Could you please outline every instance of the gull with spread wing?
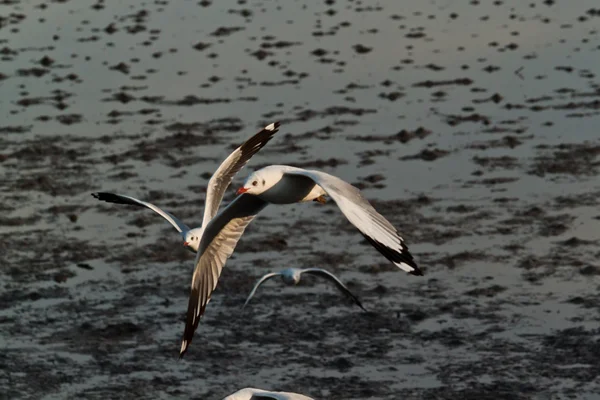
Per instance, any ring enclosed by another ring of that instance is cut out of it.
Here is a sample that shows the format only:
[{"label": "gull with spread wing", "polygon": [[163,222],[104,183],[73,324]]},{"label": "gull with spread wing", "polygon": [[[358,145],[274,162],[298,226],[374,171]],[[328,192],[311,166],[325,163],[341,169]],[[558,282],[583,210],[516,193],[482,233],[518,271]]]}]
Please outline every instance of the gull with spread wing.
[{"label": "gull with spread wing", "polygon": [[340,291],[351,299],[352,299],[355,304],[365,311],[366,311],[358,298],[333,274],[324,269],[316,268],[308,268],[304,269],[294,268],[289,268],[278,272],[274,272],[266,274],[258,280],[248,297],[243,307],[247,305],[254,295],[260,285],[268,280],[277,276],[280,276],[283,282],[288,285],[297,285],[300,281],[302,273],[310,274],[322,277],[334,283]]},{"label": "gull with spread wing", "polygon": [[380,214],[374,208],[362,195],[359,189],[337,177],[320,171],[303,169],[284,165],[272,165],[261,169],[252,173],[237,193],[253,195],[271,204],[289,204],[304,201],[308,201],[327,195],[331,197],[345,216],[376,249],[399,268],[413,275],[422,275],[422,271],[418,267],[402,238],[392,224]]},{"label": "gull with spread wing", "polygon": [[255,154],[270,141],[279,128],[279,122],[275,122],[268,125],[237,148],[224,160],[208,182],[205,204],[204,214],[201,227],[191,229],[176,217],[153,204],[139,200],[129,196],[105,192],[92,193],[92,196],[99,200],[111,203],[132,205],[151,209],[169,222],[181,235],[187,248],[193,252],[197,252],[204,229],[217,213],[223,198],[225,191],[229,186],[234,176],[247,164],[251,157]]},{"label": "gull with spread wing", "polygon": [[346,217],[376,249],[399,268],[413,275],[423,275],[398,232],[363,196],[358,189],[337,177],[319,171],[307,170],[289,166],[275,165],[263,168],[251,174],[242,188],[237,191],[239,195],[225,208],[220,211],[207,225],[202,236],[196,257],[186,318],[186,323],[180,351],[180,359],[184,355],[191,343],[195,331],[216,286],[223,267],[235,248],[245,229],[261,210],[269,204],[286,204],[313,201],[328,195],[333,199]]}]

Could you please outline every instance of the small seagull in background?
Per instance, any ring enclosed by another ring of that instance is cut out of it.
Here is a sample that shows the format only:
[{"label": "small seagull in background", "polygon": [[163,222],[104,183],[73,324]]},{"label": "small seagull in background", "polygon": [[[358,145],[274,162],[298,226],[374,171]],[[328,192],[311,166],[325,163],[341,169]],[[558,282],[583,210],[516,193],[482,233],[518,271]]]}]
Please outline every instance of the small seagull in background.
[{"label": "small seagull in background", "polygon": [[280,276],[283,282],[288,285],[296,285],[300,282],[301,276],[304,273],[315,275],[325,278],[334,283],[340,291],[352,299],[355,304],[365,311],[366,311],[358,298],[333,274],[323,269],[317,268],[309,268],[305,269],[293,268],[289,268],[278,272],[269,273],[260,278],[250,293],[243,307],[246,307],[254,295],[259,286],[266,281],[276,276]]}]

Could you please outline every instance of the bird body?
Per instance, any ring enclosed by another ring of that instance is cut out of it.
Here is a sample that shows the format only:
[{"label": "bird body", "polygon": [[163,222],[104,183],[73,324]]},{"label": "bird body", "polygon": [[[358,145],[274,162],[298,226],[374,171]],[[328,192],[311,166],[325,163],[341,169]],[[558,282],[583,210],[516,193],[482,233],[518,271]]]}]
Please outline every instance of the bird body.
[{"label": "bird body", "polygon": [[286,176],[287,173],[302,171],[300,168],[282,165],[271,165],[253,173],[246,181],[244,187],[238,190],[238,194],[245,193],[254,194],[254,189],[258,189],[262,190],[260,197],[264,200],[272,204],[290,204],[315,200],[326,193],[315,181],[307,177],[300,175],[292,175]]},{"label": "bird body", "polygon": [[289,268],[282,270],[280,273],[283,282],[289,285],[297,285],[300,281],[301,275],[304,271],[300,269],[296,268]]},{"label": "bird body", "polygon": [[253,297],[261,284],[274,277],[280,276],[283,282],[288,285],[297,285],[300,281],[301,277],[304,273],[322,277],[334,283],[341,292],[351,298],[355,304],[365,311],[366,311],[358,298],[333,274],[323,269],[317,268],[308,268],[304,269],[294,268],[288,268],[279,272],[275,272],[266,274],[258,280],[248,297],[244,305],[244,308]]}]

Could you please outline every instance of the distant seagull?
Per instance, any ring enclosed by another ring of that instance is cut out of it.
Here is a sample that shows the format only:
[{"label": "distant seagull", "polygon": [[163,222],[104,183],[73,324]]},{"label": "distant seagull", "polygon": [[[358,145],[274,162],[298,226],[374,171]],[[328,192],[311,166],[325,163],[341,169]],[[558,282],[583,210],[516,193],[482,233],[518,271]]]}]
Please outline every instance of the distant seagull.
[{"label": "distant seagull", "polygon": [[340,291],[352,299],[357,306],[366,311],[358,298],[333,274],[323,269],[317,268],[297,269],[299,268],[290,268],[277,272],[269,273],[260,278],[249,295],[243,307],[247,305],[254,295],[259,286],[266,281],[279,275],[285,284],[290,285],[296,285],[300,282],[301,276],[304,273],[311,274],[323,277],[333,282]]},{"label": "distant seagull", "polygon": [[244,388],[224,398],[223,400],[315,400],[315,399],[296,393],[267,391],[265,390],[254,388]]},{"label": "distant seagull", "polygon": [[275,122],[268,125],[231,153],[222,163],[210,179],[207,188],[203,221],[201,227],[191,229],[181,221],[171,214],[152,204],[125,195],[103,192],[92,193],[92,196],[99,200],[112,203],[134,205],[151,209],[167,220],[181,235],[187,248],[197,253],[204,229],[217,213],[223,197],[233,178],[247,163],[253,155],[268,143],[279,128],[279,122]]},{"label": "distant seagull", "polygon": [[196,258],[192,280],[184,333],[180,350],[180,359],[184,355],[191,343],[195,331],[217,284],[221,271],[247,227],[262,209],[269,204],[285,204],[312,201],[326,194],[332,198],[346,217],[379,252],[401,269],[415,275],[422,274],[399,233],[382,215],[377,212],[355,187],[336,177],[322,172],[279,165],[266,167],[251,174],[242,187],[236,192],[240,195],[214,217],[205,228]]}]

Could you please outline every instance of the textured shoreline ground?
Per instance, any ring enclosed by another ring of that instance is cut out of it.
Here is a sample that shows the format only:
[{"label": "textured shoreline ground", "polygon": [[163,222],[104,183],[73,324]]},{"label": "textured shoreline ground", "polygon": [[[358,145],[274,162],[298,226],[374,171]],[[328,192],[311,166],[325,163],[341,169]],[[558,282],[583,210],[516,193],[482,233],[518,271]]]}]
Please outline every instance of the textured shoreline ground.
[{"label": "textured shoreline ground", "polygon": [[[599,388],[600,331],[598,287],[600,210],[597,67],[599,60],[593,1],[571,6],[550,2],[457,2],[399,6],[390,0],[374,6],[355,2],[239,4],[235,2],[123,4],[13,1],[1,6],[10,11],[0,19],[0,86],[0,193],[0,392],[7,398],[174,398],[219,399],[245,386],[297,392],[319,399],[594,399]],[[400,272],[370,247],[331,203],[268,208],[253,222],[227,265],[186,359],[177,361],[193,259],[169,225],[149,211],[101,203],[89,196],[92,191],[115,191],[155,202],[192,225],[200,223],[205,187],[210,174],[230,150],[274,118],[282,121],[281,133],[256,156],[235,182],[241,182],[249,171],[274,162],[320,169],[344,178],[362,189],[378,210],[400,229],[426,276],[414,277]],[[281,268],[316,266],[334,271],[359,296],[369,314],[356,309],[327,284],[306,278],[296,289],[269,282],[244,311],[240,309],[257,276]]]}]

